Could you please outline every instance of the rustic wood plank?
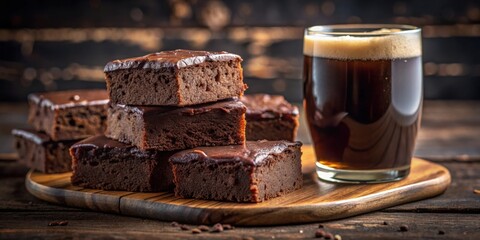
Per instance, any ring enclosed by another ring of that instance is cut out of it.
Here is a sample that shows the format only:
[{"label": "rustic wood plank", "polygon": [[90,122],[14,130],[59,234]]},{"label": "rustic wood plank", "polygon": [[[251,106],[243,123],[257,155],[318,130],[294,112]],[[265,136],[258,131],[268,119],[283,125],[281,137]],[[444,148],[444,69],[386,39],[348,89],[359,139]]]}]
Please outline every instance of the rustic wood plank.
[{"label": "rustic wood plank", "polygon": [[452,176],[452,182],[448,189],[443,194],[433,198],[406,204],[383,210],[381,211],[390,212],[398,212],[402,211],[415,212],[442,212],[446,213],[450,212],[463,213],[480,213],[480,195],[474,193],[474,189],[480,189],[480,178],[477,176],[480,171],[480,162],[466,162],[462,163],[456,162],[449,162],[445,163],[440,163],[449,170]]},{"label": "rustic wood plank", "polygon": [[312,146],[303,146],[302,163],[304,167],[304,187],[290,194],[257,204],[245,204],[189,199],[180,199],[175,197],[170,193],[142,193],[120,192],[91,190],[70,186],[70,173],[56,174],[44,174],[32,171],[27,174],[26,181],[27,190],[37,197],[50,202],[100,211],[117,213],[134,216],[152,218],[167,221],[177,221],[202,224],[211,224],[217,222],[233,223],[243,225],[266,225],[322,221],[356,215],[377,210],[396,205],[435,196],[443,192],[451,181],[448,171],[442,166],[419,159],[413,159],[411,174],[405,179],[397,182],[378,184],[366,184],[358,185],[336,184],[319,181],[314,171],[314,164],[315,160]]},{"label": "rustic wood plank", "polygon": [[[237,227],[233,230],[226,231],[219,233],[203,233],[195,235],[188,231],[183,231],[178,227],[172,227],[169,222],[162,222],[151,220],[126,217],[117,215],[88,212],[74,212],[70,213],[54,212],[37,212],[33,213],[15,212],[1,212],[0,217],[0,238],[6,239],[30,238],[34,235],[37,239],[68,238],[112,238],[129,239],[134,238],[189,239],[241,239],[245,237],[252,237],[256,239],[296,239],[313,238],[315,232],[318,228],[318,223],[297,225],[266,227]],[[446,214],[390,213],[376,212],[346,219],[321,223],[326,231],[341,235],[343,239],[479,239],[480,235],[477,214]],[[67,226],[47,227],[48,222],[56,220],[65,220],[69,222]],[[408,231],[404,232],[399,231],[401,225],[408,225]],[[445,235],[439,234],[440,229]],[[384,220],[389,225],[383,225]],[[192,228],[197,225],[187,225]]]}]

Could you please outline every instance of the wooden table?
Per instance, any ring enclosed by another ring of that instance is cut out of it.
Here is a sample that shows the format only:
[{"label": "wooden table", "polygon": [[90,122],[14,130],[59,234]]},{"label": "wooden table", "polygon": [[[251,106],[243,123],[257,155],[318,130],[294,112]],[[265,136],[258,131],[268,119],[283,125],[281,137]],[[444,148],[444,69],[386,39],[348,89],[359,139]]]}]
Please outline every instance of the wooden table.
[{"label": "wooden table", "polygon": [[[416,152],[417,156],[437,162],[448,168],[452,175],[452,183],[449,189],[442,195],[431,199],[402,205],[350,218],[322,223],[327,231],[340,235],[345,239],[480,239],[480,193],[474,193],[475,189],[480,190],[480,102],[452,101],[426,101],[424,106],[423,125],[419,137]],[[190,231],[183,231],[167,222],[113,215],[54,205],[36,199],[25,190],[24,179],[27,169],[20,165],[14,160],[9,160],[11,155],[2,154],[0,162],[0,238],[18,239],[23,238],[109,238],[151,238],[172,239],[187,238],[220,239],[239,239],[250,237],[257,239],[292,239],[313,238],[319,223],[286,226],[237,228],[219,233],[202,233],[194,236]],[[26,105],[14,106],[0,103],[0,143],[10,142],[5,133],[17,122],[25,119]],[[67,226],[47,226],[50,221],[61,220],[69,221]],[[299,136],[305,143],[309,141],[305,129],[301,129]],[[401,225],[408,225],[408,231],[399,231]]]}]

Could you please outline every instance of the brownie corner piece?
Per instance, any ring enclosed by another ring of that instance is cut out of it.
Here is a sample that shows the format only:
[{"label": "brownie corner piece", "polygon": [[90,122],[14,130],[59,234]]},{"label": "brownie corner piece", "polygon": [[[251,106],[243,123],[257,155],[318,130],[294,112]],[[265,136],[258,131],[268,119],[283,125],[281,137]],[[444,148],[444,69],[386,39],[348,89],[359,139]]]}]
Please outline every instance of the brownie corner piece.
[{"label": "brownie corner piece", "polygon": [[242,58],[238,55],[226,52],[214,52],[185,50],[179,49],[177,50],[159,52],[140,57],[117,60],[107,63],[104,69],[108,92],[112,103],[116,104],[135,105],[180,106],[195,105],[235,97],[240,97],[246,89],[243,79],[243,71],[241,66]]},{"label": "brownie corner piece", "polygon": [[89,90],[73,90],[37,93],[33,93],[28,96],[29,108],[28,122],[38,131],[46,132],[54,141],[62,140],[81,139],[90,136],[103,133],[106,122],[106,112],[108,100],[108,95],[106,91],[101,89],[93,89]]},{"label": "brownie corner piece", "polygon": [[212,103],[183,107],[138,106],[133,106],[113,104],[108,108],[108,121],[107,128],[105,135],[118,141],[134,145],[141,149],[154,149],[162,151],[169,151],[192,148],[200,146],[214,146],[243,144],[245,141],[245,115],[246,107],[237,99],[230,99]]},{"label": "brownie corner piece", "polygon": [[246,127],[246,137],[248,141],[263,140],[283,140],[294,141],[296,137],[297,131],[299,124],[299,112],[298,107],[289,103],[284,97],[280,95],[259,94],[243,95],[240,100],[247,106],[246,117],[247,124]]},{"label": "brownie corner piece", "polygon": [[41,133],[34,130],[26,129],[13,129],[11,133],[14,137],[14,146],[19,158],[19,162],[28,167],[44,173],[59,173],[71,171],[71,159],[69,153],[69,147],[75,143],[75,140],[56,141],[52,141],[50,137],[44,133]]},{"label": "brownie corner piece", "polygon": [[247,141],[245,145],[214,147],[201,147],[182,151],[175,154],[170,159],[174,175],[175,193],[177,197],[225,201],[244,202],[260,202],[286,194],[302,187],[303,183],[301,168],[301,142],[275,141]]},{"label": "brownie corner piece", "polygon": [[173,187],[173,178],[170,165],[168,159],[172,152],[164,152],[152,150],[148,151],[143,151],[137,148],[108,138],[102,135],[98,135],[86,139],[73,145],[70,149],[70,154],[72,158],[72,165],[73,173],[71,179],[72,185],[88,188],[107,190],[127,191],[138,192],[154,192],[171,190]]}]

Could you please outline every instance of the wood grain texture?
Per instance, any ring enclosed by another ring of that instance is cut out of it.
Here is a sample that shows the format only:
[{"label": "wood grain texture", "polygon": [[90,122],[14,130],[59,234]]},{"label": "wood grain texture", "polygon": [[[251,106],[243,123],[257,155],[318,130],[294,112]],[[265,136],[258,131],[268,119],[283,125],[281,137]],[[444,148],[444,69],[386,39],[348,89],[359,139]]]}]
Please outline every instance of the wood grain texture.
[{"label": "wood grain texture", "polygon": [[445,191],[451,180],[449,171],[442,166],[420,159],[413,159],[411,174],[404,180],[392,183],[355,185],[326,183],[318,180],[314,172],[314,156],[312,146],[305,146],[303,159],[304,185],[302,189],[290,194],[258,204],[247,204],[175,198],[172,193],[141,193],[106,191],[88,189],[72,186],[70,182],[70,173],[48,175],[35,172],[28,172],[26,179],[27,190],[35,196],[49,202],[101,211],[168,221],[176,221],[195,224],[210,224],[218,222],[229,223],[237,225],[269,225],[314,222],[343,218],[435,196]]}]

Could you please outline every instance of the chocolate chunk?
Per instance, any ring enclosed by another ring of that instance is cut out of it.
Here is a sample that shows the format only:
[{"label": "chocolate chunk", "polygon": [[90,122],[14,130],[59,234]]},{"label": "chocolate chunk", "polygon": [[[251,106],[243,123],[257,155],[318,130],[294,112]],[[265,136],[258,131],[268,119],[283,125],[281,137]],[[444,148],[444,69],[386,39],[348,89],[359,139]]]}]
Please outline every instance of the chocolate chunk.
[{"label": "chocolate chunk", "polygon": [[323,224],[319,224],[318,227],[319,228],[324,228],[324,225]]},{"label": "chocolate chunk", "polygon": [[140,57],[117,60],[108,63],[104,69],[111,102],[114,104],[137,105],[180,106],[192,105],[216,101],[234,97],[240,97],[246,89],[243,78],[240,56],[225,52],[214,52],[183,50],[174,50],[155,53]]},{"label": "chocolate chunk", "polygon": [[106,132],[106,136],[119,141],[137,146],[141,149],[154,149],[162,151],[168,151],[193,148],[200,146],[218,146],[239,144],[243,144],[245,140],[245,115],[246,108],[240,101],[233,99],[212,103],[180,108],[176,107],[159,107],[112,105],[108,111],[108,126]]},{"label": "chocolate chunk", "polygon": [[95,89],[97,90],[80,90],[62,91],[30,94],[28,98],[30,108],[29,113],[28,122],[38,131],[46,132],[54,141],[80,139],[98,134],[102,134],[106,126],[106,114],[107,104],[109,100],[106,90]]},{"label": "chocolate chunk", "polygon": [[446,233],[442,230],[439,230],[438,233],[440,235],[444,235]]},{"label": "chocolate chunk", "polygon": [[383,220],[383,225],[389,225],[388,222],[384,221]]},{"label": "chocolate chunk", "polygon": [[240,145],[217,147],[200,147],[179,152],[173,155],[170,159],[174,171],[175,194],[180,197],[227,201],[248,202],[259,202],[291,192],[302,187],[303,181],[301,170],[301,142],[275,141],[247,141],[246,146]]},{"label": "chocolate chunk", "polygon": [[174,152],[165,152],[154,150],[145,151],[129,145],[107,138],[102,135],[91,137],[86,139],[73,145],[70,150],[72,161],[73,173],[71,179],[72,185],[96,189],[125,191],[142,192],[154,192],[171,190],[173,187],[173,174],[168,159]]},{"label": "chocolate chunk", "polygon": [[408,226],[406,225],[401,225],[400,227],[400,231],[403,232],[409,231],[408,230]]}]

